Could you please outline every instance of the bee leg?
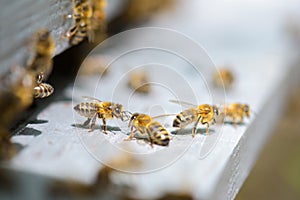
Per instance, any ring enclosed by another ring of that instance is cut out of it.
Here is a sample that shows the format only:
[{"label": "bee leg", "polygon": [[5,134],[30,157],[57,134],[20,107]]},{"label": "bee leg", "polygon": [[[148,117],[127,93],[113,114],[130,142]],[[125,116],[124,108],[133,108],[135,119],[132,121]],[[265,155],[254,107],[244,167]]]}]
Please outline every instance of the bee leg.
[{"label": "bee leg", "polygon": [[95,35],[94,30],[93,32],[92,30],[88,32],[88,40],[91,44],[92,43],[95,41]]},{"label": "bee leg", "polygon": [[151,148],[154,148],[154,145],[152,141],[150,144]]},{"label": "bee leg", "polygon": [[243,123],[244,121],[243,116],[241,116],[240,119],[239,123]]},{"label": "bee leg", "polygon": [[42,83],[42,81],[44,78],[44,73],[42,72],[38,74],[37,77],[37,83],[38,85]]},{"label": "bee leg", "polygon": [[203,117],[201,120],[201,124],[204,124],[202,125],[206,124],[206,135],[208,135],[209,129],[209,124],[206,120],[205,122]]},{"label": "bee leg", "polygon": [[133,130],[133,126],[131,129],[131,132],[128,138],[124,139],[124,141],[129,141],[133,139],[134,137],[135,132],[136,134],[137,129]]},{"label": "bee leg", "polygon": [[96,117],[97,119],[96,114],[92,119],[92,120],[89,132],[95,131],[94,130],[95,125],[96,121]]},{"label": "bee leg", "polygon": [[235,129],[236,127],[237,129],[237,121],[235,116],[232,117],[232,121]]},{"label": "bee leg", "polygon": [[196,122],[195,122],[194,126],[192,130],[192,137],[195,137],[197,130],[197,126],[201,118],[202,117],[198,117]]},{"label": "bee leg", "polygon": [[86,126],[90,123],[91,119],[92,118],[88,118],[83,124],[82,126]]},{"label": "bee leg", "polygon": [[152,140],[150,136],[150,144],[151,148],[154,148],[154,143],[153,138]]},{"label": "bee leg", "polygon": [[107,133],[106,120],[103,118],[102,117],[103,127],[103,131],[106,135]]},{"label": "bee leg", "polygon": [[209,129],[209,123],[206,122],[207,127],[206,128],[206,135],[208,135]]}]

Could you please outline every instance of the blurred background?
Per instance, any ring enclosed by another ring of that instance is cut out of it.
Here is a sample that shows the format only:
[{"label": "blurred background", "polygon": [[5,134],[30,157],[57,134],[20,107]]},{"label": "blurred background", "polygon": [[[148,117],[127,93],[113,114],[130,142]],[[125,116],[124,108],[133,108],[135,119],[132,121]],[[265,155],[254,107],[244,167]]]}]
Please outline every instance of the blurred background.
[{"label": "blurred background", "polygon": [[[10,143],[9,138],[25,127],[29,119],[33,118],[56,98],[58,98],[57,94],[73,81],[77,71],[82,61],[95,45],[108,37],[128,29],[149,26],[168,28],[181,32],[201,44],[216,65],[233,66],[237,72],[244,70],[243,66],[262,66],[269,64],[277,66],[269,70],[279,70],[283,77],[288,76],[282,84],[286,85],[287,95],[284,107],[278,114],[280,119],[272,128],[272,134],[263,147],[249,175],[235,198],[239,200],[262,199],[300,199],[300,128],[299,124],[300,112],[300,0],[294,0],[254,0],[250,1],[236,0],[212,1],[204,0],[107,0],[104,11],[106,18],[104,23],[106,28],[96,31],[96,43],[92,44],[85,40],[78,45],[72,45],[67,41],[61,39],[61,34],[69,28],[71,22],[61,22],[66,18],[57,19],[50,13],[51,22],[44,24],[53,28],[54,39],[57,44],[54,56],[54,66],[48,82],[55,87],[56,94],[44,101],[31,101],[14,110],[14,105],[20,105],[19,101],[9,103],[3,100],[11,93],[15,94],[5,87],[6,81],[1,83],[0,91],[1,109],[11,108],[1,116],[1,120],[6,122],[0,125],[1,139],[1,158],[6,162],[22,149]],[[37,19],[36,14],[45,5],[40,2],[36,11],[29,10],[27,14],[26,23],[13,25],[13,20],[20,21],[24,16],[20,14],[6,22],[11,10],[18,9],[34,2],[28,0],[21,4],[11,1],[1,2],[1,4],[10,4],[0,18],[0,44],[1,80],[6,80],[7,72],[11,69],[13,64],[24,65],[26,54],[25,46],[28,42],[29,33],[32,34],[31,24]],[[83,198],[87,193],[92,192],[94,188],[68,185],[64,188],[54,187],[53,193],[72,194],[72,190],[77,190]],[[14,179],[7,178],[5,168],[4,173],[0,172],[0,192],[6,193],[11,188],[6,186],[14,183]],[[58,10],[65,14],[69,13],[72,7],[69,0],[54,1],[59,5],[63,4],[69,12]],[[164,199],[191,199],[190,195],[167,195]],[[258,78],[263,82],[263,77],[268,74],[259,74]],[[24,32],[20,31],[25,25],[29,27]],[[105,180],[108,175],[98,174]],[[14,41],[10,48],[9,40]],[[10,35],[10,30],[17,33]],[[11,116],[8,121],[7,116]],[[3,5],[2,10],[6,9]],[[64,66],[72,66],[68,68]]]}]

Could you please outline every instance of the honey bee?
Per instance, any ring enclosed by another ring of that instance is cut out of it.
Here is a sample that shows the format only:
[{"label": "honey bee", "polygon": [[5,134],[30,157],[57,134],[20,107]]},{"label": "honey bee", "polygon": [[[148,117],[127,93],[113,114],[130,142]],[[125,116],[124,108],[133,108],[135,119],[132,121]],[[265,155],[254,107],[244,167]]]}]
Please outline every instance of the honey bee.
[{"label": "honey bee", "polygon": [[104,102],[100,100],[90,97],[84,96],[85,99],[90,100],[92,101],[90,102],[83,102],[79,104],[74,107],[74,110],[78,112],[80,115],[88,118],[83,124],[83,126],[87,126],[91,123],[89,132],[92,132],[94,129],[97,117],[102,120],[103,126],[103,131],[106,135],[107,134],[106,121],[106,119],[111,119],[115,118],[120,119],[124,121],[128,120],[129,116],[128,117],[128,112],[123,110],[123,106],[120,104],[115,103],[111,102]]},{"label": "honey bee", "polygon": [[146,73],[147,72],[141,71],[143,72],[135,72],[131,73],[129,78],[128,85],[130,88],[139,93],[149,93],[151,86],[150,88],[148,77]]},{"label": "honey bee", "polygon": [[44,98],[49,96],[54,92],[54,88],[49,84],[46,83],[42,83],[42,82],[44,78],[44,74],[42,73],[41,73],[37,75],[37,86],[34,87],[34,98]]},{"label": "honey bee", "polygon": [[216,117],[219,113],[218,108],[215,106],[210,105],[206,104],[202,104],[197,106],[186,102],[178,101],[174,100],[170,100],[170,102],[184,105],[192,106],[176,115],[175,119],[173,121],[173,127],[179,128],[183,128],[192,123],[194,123],[194,125],[192,131],[192,137],[195,137],[198,123],[200,122],[202,125],[206,124],[206,134],[208,134],[210,124],[212,123],[216,123]]},{"label": "honey bee", "polygon": [[39,84],[35,87],[34,88],[34,98],[44,98],[49,96],[54,92],[54,88],[49,84],[45,83],[41,83]]},{"label": "honey bee", "polygon": [[82,41],[83,41],[87,36],[89,41],[93,41],[94,37],[94,34],[92,26],[92,21],[93,12],[91,4],[92,3],[88,0],[73,0],[73,12],[72,17],[74,22],[74,26],[69,29],[65,35],[69,40],[69,44],[76,45]]},{"label": "honey bee", "polygon": [[80,74],[83,75],[97,75],[101,74],[103,76],[107,75],[109,72],[108,68],[106,65],[106,59],[104,56],[100,55],[93,55],[95,56],[90,56],[86,58],[84,62],[83,62],[81,67],[79,71]]},{"label": "honey bee", "polygon": [[222,111],[222,112],[225,116],[226,117],[230,118],[232,123],[233,123],[236,128],[237,123],[243,123],[245,117],[249,118],[250,116],[250,109],[249,105],[245,104],[236,103],[233,103],[226,105]]},{"label": "honey bee", "polygon": [[106,1],[104,0],[92,0],[93,15],[92,18],[93,29],[96,30],[99,28],[103,28],[105,18],[104,9],[106,5]]},{"label": "honey bee", "polygon": [[171,139],[171,137],[169,133],[159,122],[153,121],[153,120],[149,115],[137,113],[135,113],[131,115],[131,116],[128,127],[132,128],[131,129],[131,132],[129,136],[126,140],[130,140],[133,139],[135,133],[138,131],[142,134],[148,134],[150,142],[150,144],[153,148],[153,144],[155,144],[163,146],[168,146]]},{"label": "honey bee", "polygon": [[32,48],[33,53],[30,59],[28,60],[27,65],[27,69],[37,74],[43,73],[45,75],[46,79],[51,72],[53,63],[52,62],[52,56],[54,52],[55,48],[55,43],[48,29],[41,29],[35,33],[33,49]]},{"label": "honey bee", "polygon": [[213,82],[216,87],[220,87],[220,88],[224,86],[226,88],[230,88],[232,85],[234,81],[234,76],[231,70],[230,70],[226,68],[222,68],[220,69],[214,73],[213,78]]}]

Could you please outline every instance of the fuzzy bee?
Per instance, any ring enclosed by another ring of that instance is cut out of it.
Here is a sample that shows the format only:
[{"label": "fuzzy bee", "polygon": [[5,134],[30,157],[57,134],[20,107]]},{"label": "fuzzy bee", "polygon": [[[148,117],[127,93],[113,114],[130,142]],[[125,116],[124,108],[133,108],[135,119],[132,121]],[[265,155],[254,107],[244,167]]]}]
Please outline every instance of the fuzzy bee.
[{"label": "fuzzy bee", "polygon": [[27,69],[33,72],[38,75],[39,74],[43,73],[46,79],[52,70],[52,65],[53,65],[52,61],[52,57],[55,49],[55,44],[54,40],[49,31],[50,30],[44,29],[40,29],[42,30],[37,31],[34,36],[34,43],[32,49],[32,54],[28,61],[27,62]]},{"label": "fuzzy bee", "polygon": [[49,96],[54,92],[54,88],[49,84],[45,83],[41,83],[39,84],[35,87],[34,88],[34,98],[45,98]]},{"label": "fuzzy bee", "polygon": [[249,105],[245,104],[237,103],[233,103],[226,105],[222,110],[222,114],[226,115],[224,116],[226,117],[230,119],[230,120],[234,125],[236,128],[237,123],[243,123],[245,117],[249,118],[250,116],[250,109]]},{"label": "fuzzy bee", "polygon": [[110,102],[104,102],[100,100],[90,97],[84,96],[85,99],[90,100],[89,102],[83,102],[75,106],[74,109],[79,115],[89,118],[83,123],[83,126],[88,126],[91,122],[90,128],[90,132],[94,130],[95,125],[96,121],[97,118],[101,119],[103,124],[103,131],[106,135],[107,133],[106,120],[115,118],[120,119],[124,121],[128,120],[129,116],[127,111],[124,111],[123,107],[121,104]]},{"label": "fuzzy bee", "polygon": [[42,82],[44,78],[44,74],[42,73],[41,73],[37,75],[37,84],[34,88],[34,94],[33,92],[34,98],[45,98],[49,96],[54,92],[54,88],[49,84],[45,83],[42,83]]},{"label": "fuzzy bee", "polygon": [[153,148],[153,144],[156,144],[162,146],[168,146],[171,139],[171,137],[169,133],[160,123],[153,120],[149,115],[137,113],[133,113],[135,114],[132,114],[128,125],[131,129],[131,132],[129,136],[126,140],[132,140],[134,136],[137,131],[138,131],[142,134],[148,134],[150,142],[150,144]]},{"label": "fuzzy bee", "polygon": [[149,79],[146,72],[145,71],[141,71],[139,72],[135,72],[131,73],[128,82],[128,86],[133,90],[139,93],[143,93],[146,94],[150,92],[151,88],[149,83]]},{"label": "fuzzy bee", "polygon": [[221,88],[224,87],[228,89],[229,88],[233,85],[234,81],[234,77],[233,73],[230,69],[226,68],[222,68],[220,69],[214,73],[213,78],[213,82],[214,86]]},{"label": "fuzzy bee", "polygon": [[195,137],[197,131],[197,127],[200,122],[202,125],[206,125],[206,134],[208,134],[210,124],[215,123],[216,121],[216,117],[219,113],[218,109],[216,106],[205,104],[201,104],[197,106],[186,102],[174,100],[170,100],[170,102],[178,104],[185,105],[191,107],[177,114],[174,120],[173,121],[173,127],[182,129],[190,124],[194,123],[194,125],[192,131],[192,137]]},{"label": "fuzzy bee", "polygon": [[87,37],[89,41],[93,41],[94,37],[94,33],[92,25],[92,23],[93,9],[90,0],[73,0],[73,13],[70,18],[72,18],[74,23],[73,27],[70,28],[65,35],[69,40],[69,43],[73,45],[77,45]]}]

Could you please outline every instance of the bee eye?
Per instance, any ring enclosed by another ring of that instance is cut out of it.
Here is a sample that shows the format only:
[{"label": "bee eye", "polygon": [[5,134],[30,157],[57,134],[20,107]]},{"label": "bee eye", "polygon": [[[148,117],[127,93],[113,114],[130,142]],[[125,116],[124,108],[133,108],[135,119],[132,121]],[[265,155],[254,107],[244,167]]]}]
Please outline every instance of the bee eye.
[{"label": "bee eye", "polygon": [[132,115],[131,120],[137,119],[136,118],[137,116],[136,115]]},{"label": "bee eye", "polygon": [[120,113],[120,108],[118,107],[116,107],[115,110],[116,113]]}]

